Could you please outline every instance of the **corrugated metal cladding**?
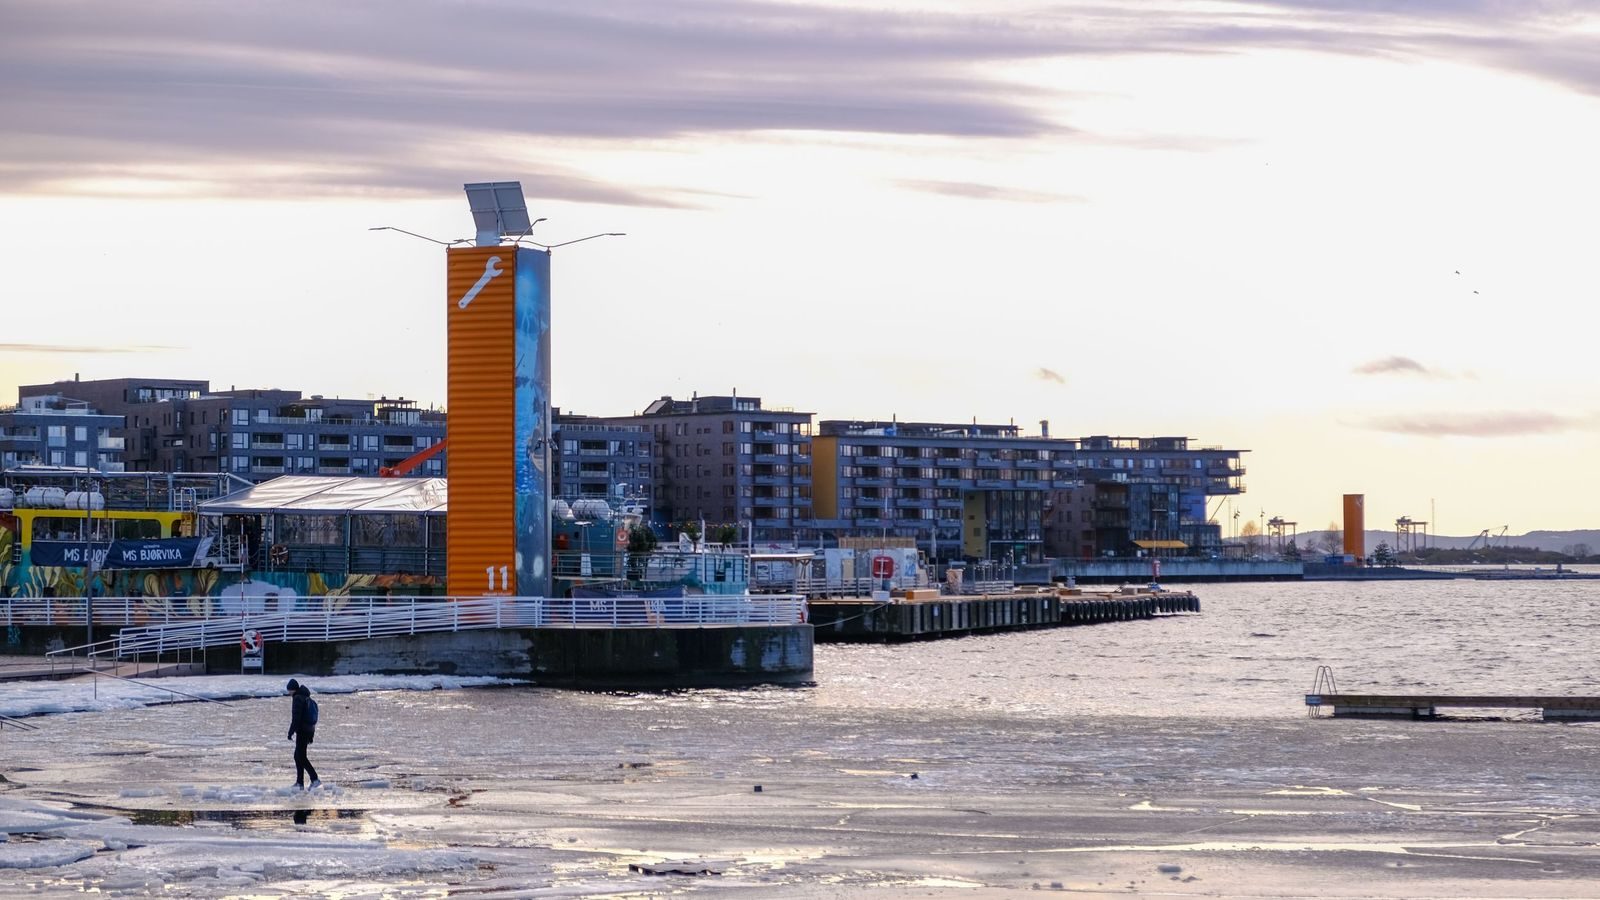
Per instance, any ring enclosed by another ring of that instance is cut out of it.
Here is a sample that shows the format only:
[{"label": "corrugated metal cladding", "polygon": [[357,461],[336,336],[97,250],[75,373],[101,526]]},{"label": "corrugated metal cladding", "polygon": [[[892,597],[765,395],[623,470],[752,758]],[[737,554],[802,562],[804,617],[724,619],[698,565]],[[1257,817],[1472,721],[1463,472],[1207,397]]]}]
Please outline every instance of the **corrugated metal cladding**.
[{"label": "corrugated metal cladding", "polygon": [[1364,557],[1364,494],[1345,494],[1343,498],[1344,529],[1343,540],[1345,553],[1354,556],[1359,560]]},{"label": "corrugated metal cladding", "polygon": [[472,247],[447,250],[448,396],[449,483],[447,588],[454,595],[511,594],[515,592],[514,476],[516,463],[513,407],[515,355],[515,247]]}]

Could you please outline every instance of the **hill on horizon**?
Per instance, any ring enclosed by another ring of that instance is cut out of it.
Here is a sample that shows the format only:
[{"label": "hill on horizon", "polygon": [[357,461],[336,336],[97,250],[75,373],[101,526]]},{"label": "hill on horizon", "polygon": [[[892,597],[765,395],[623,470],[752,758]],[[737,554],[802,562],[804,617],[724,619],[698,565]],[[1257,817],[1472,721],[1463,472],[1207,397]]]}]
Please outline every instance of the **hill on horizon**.
[{"label": "hill on horizon", "polygon": [[[1488,538],[1492,546],[1516,546],[1554,552],[1564,552],[1567,548],[1582,544],[1588,546],[1591,552],[1600,551],[1600,529],[1562,530],[1536,530],[1519,535],[1507,533],[1504,537],[1491,533]],[[1417,545],[1447,549],[1464,549],[1473,545],[1484,547],[1482,535],[1462,536],[1430,535],[1417,537]],[[1372,553],[1380,543],[1386,543],[1392,548],[1397,548],[1397,534],[1393,531],[1367,529],[1365,533],[1365,545],[1367,553]],[[1328,533],[1325,529],[1298,533],[1296,537],[1297,546],[1305,550],[1313,542],[1322,543]]]}]

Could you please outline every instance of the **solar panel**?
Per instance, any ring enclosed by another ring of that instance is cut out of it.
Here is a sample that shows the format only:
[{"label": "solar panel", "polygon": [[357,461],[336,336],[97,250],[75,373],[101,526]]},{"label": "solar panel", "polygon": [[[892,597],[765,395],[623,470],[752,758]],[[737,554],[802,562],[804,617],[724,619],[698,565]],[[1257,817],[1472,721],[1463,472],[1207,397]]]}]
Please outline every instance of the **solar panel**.
[{"label": "solar panel", "polygon": [[476,231],[477,246],[494,246],[500,244],[500,237],[525,235],[532,229],[520,181],[471,183],[464,185]]}]

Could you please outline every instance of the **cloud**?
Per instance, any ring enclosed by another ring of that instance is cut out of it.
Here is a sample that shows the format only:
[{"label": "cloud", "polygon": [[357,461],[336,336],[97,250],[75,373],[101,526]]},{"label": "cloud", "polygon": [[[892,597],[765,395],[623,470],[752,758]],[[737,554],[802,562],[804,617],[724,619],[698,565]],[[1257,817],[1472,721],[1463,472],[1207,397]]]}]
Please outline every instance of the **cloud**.
[{"label": "cloud", "polygon": [[1366,375],[1381,375],[1390,374],[1413,375],[1436,378],[1445,378],[1450,376],[1440,371],[1431,369],[1408,357],[1400,356],[1391,356],[1370,361],[1357,366],[1352,370],[1355,374]]},{"label": "cloud", "polygon": [[1373,430],[1398,434],[1434,437],[1458,436],[1486,438],[1551,434],[1570,431],[1592,429],[1599,423],[1595,417],[1573,417],[1541,412],[1500,411],[1494,412],[1383,417],[1371,420],[1364,426]]},{"label": "cloud", "polygon": [[28,343],[0,343],[0,351],[12,352],[48,354],[112,354],[181,349],[176,347],[153,345],[131,346],[107,346],[59,345]]},{"label": "cloud", "polygon": [[977,183],[928,180],[900,180],[898,185],[913,190],[971,199],[1010,202],[1045,203],[1073,203],[1084,202],[1084,198],[1078,196]]},{"label": "cloud", "polygon": [[1034,377],[1040,381],[1051,382],[1059,384],[1065,384],[1066,380],[1061,374],[1049,368],[1041,367],[1034,372]]},{"label": "cloud", "polygon": [[[416,194],[497,171],[516,171],[543,197],[619,204],[694,205],[695,198],[671,185],[628,184],[552,164],[555,153],[690,138],[804,131],[1006,139],[1048,136],[1078,141],[1204,149],[1206,137],[1098,135],[1061,121],[1064,94],[1021,83],[1009,74],[1029,61],[1123,55],[1209,54],[1272,49],[1478,61],[1600,93],[1600,31],[1580,27],[1581,4],[1500,0],[1266,0],[1227,5],[1168,0],[1147,5],[1061,0],[1049,5],[955,13],[754,0],[590,0],[582,5],[546,0],[352,0],[340,3],[288,0],[267,4],[151,0],[141,3],[7,3],[0,42],[1,191],[12,193],[231,192],[318,196],[355,192]],[[920,189],[971,196],[989,186],[923,184]],[[1035,200],[1024,191],[993,186],[992,199]]]}]

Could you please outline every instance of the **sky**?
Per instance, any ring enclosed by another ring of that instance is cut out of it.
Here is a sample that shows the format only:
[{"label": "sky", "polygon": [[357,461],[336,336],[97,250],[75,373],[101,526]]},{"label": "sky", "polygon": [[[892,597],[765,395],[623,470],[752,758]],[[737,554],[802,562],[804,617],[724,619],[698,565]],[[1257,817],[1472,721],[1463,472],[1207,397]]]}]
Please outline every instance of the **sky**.
[{"label": "sky", "polygon": [[1600,4],[1554,0],[1355,0],[780,3],[734,0],[545,2],[115,3],[0,1],[0,404],[15,384],[121,376],[207,378],[213,385],[445,403],[444,248],[377,225],[448,241],[472,234],[461,183],[520,179],[542,243],[624,232],[553,251],[553,401],[567,411],[628,415],[658,396],[737,393],[830,419],[1010,422],[1054,435],[1187,435],[1199,445],[1247,450],[1243,519],[1280,516],[1313,531],[1340,517],[1343,493],[1364,493],[1369,528],[1409,515],[1441,534],[1600,527],[1600,495],[1586,474],[1600,450],[1600,399],[1594,372],[1594,211],[1600,207]]}]

